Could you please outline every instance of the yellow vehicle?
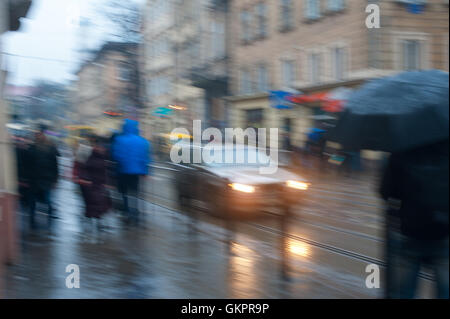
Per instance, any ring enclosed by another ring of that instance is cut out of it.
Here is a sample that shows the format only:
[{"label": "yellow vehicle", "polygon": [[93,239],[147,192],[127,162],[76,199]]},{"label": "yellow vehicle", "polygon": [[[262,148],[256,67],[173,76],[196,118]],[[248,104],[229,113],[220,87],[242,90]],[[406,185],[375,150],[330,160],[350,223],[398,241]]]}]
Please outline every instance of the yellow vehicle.
[{"label": "yellow vehicle", "polygon": [[95,128],[91,126],[83,125],[69,125],[64,128],[67,130],[68,134],[67,138],[65,139],[65,143],[74,150],[77,149],[78,146],[81,140],[83,140],[89,135],[94,133],[95,132]]},{"label": "yellow vehicle", "polygon": [[192,140],[193,136],[179,133],[172,133],[166,134],[168,133],[164,134],[158,134],[157,137],[157,146],[158,154],[161,159],[167,158],[170,154],[170,151],[172,147],[175,143],[181,139],[188,139]]}]

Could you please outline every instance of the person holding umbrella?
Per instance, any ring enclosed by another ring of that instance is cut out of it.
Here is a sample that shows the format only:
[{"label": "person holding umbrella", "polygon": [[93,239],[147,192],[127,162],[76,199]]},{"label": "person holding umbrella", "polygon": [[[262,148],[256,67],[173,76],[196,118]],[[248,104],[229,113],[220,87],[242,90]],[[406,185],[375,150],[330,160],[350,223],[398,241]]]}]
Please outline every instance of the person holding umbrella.
[{"label": "person holding umbrella", "polygon": [[405,72],[395,76],[376,80],[365,85],[351,96],[345,106],[345,110],[336,126],[330,134],[329,138],[351,149],[367,149],[383,151],[391,153],[384,171],[380,191],[381,196],[387,202],[386,219],[386,257],[387,267],[385,280],[385,298],[413,298],[416,293],[420,268],[427,263],[433,269],[436,280],[436,297],[441,298],[449,298],[449,155],[449,77],[447,72],[430,70],[424,71]]}]

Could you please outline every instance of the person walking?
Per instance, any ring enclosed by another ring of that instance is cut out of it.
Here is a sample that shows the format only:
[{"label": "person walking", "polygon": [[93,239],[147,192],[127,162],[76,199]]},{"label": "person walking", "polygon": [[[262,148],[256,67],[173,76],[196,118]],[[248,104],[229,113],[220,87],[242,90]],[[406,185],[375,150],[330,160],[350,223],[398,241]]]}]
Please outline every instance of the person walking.
[{"label": "person walking", "polygon": [[392,153],[385,170],[380,189],[381,196],[389,203],[387,214],[387,241],[386,257],[387,261],[386,280],[386,298],[414,298],[417,289],[419,271],[423,265],[429,265],[434,272],[436,280],[436,297],[449,299],[449,200],[448,196],[449,186],[449,140],[406,151]]},{"label": "person walking", "polygon": [[56,185],[59,176],[58,167],[58,162],[57,157],[60,156],[58,150],[51,140],[46,137],[45,132],[45,126],[41,126],[35,136],[35,141],[30,147],[29,151],[30,159],[30,163],[33,163],[30,175],[30,205],[29,209],[30,213],[30,225],[33,230],[36,227],[35,218],[36,203],[40,201],[47,206],[48,222],[48,227],[50,228],[52,224],[52,219],[57,218],[54,213],[54,209],[52,203],[52,191]]},{"label": "person walking", "polygon": [[90,219],[97,221],[97,228],[101,229],[100,219],[111,207],[111,201],[106,188],[107,176],[107,150],[101,144],[99,138],[95,136],[91,136],[89,139],[89,145],[80,144],[80,148],[77,152],[75,177],[77,182],[80,186],[85,205],[85,216]]},{"label": "person walking", "polygon": [[124,121],[122,134],[116,137],[113,146],[113,159],[118,163],[118,169],[119,191],[122,195],[124,204],[124,210],[127,217],[127,222],[133,222],[138,225],[139,217],[138,203],[140,180],[141,177],[149,174],[149,164],[151,164],[151,144],[145,139],[139,135],[138,121],[126,119]]}]

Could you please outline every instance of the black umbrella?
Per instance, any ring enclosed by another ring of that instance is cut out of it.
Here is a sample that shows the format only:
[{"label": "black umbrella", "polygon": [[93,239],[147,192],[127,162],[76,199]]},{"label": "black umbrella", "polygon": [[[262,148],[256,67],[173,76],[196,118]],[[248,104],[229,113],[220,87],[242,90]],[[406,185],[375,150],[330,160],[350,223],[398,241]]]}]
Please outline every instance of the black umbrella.
[{"label": "black umbrella", "polygon": [[402,151],[448,139],[449,135],[449,76],[447,72],[435,70],[415,71],[401,73],[395,76],[374,80],[364,85],[351,95],[335,128],[330,131],[329,139],[339,143],[346,149],[367,149],[391,152]]}]

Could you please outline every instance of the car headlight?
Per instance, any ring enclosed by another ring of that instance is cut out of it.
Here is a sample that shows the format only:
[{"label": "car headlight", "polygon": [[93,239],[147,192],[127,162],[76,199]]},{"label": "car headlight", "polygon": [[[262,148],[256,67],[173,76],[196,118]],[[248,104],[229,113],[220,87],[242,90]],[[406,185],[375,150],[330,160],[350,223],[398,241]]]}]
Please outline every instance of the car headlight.
[{"label": "car headlight", "polygon": [[234,190],[243,192],[248,193],[252,193],[255,191],[255,187],[250,185],[241,184],[237,183],[233,183],[228,185]]},{"label": "car headlight", "polygon": [[302,190],[307,190],[309,186],[309,184],[307,183],[298,181],[288,180],[286,183],[287,186],[291,188]]}]

